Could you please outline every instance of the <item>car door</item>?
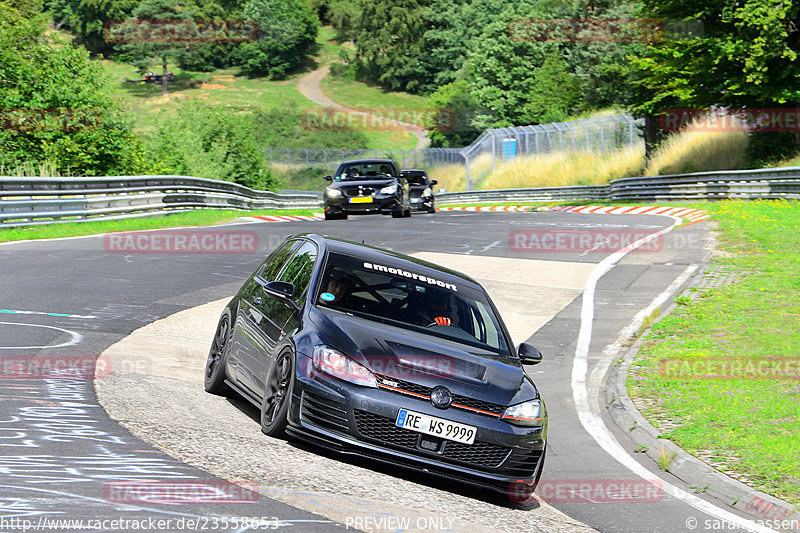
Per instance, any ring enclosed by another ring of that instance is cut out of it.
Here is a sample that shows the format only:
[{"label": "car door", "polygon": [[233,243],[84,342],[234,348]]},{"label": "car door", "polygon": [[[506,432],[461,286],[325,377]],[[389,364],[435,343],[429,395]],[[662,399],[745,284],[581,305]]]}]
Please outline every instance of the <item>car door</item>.
[{"label": "car door", "polygon": [[[295,306],[288,304],[283,300],[265,293],[262,310],[264,317],[257,325],[260,330],[260,336],[264,339],[263,348],[256,353],[256,358],[254,362],[252,379],[255,392],[262,398],[267,375],[284,345],[284,341],[292,336],[300,325],[301,310],[318,256],[317,245],[305,240],[295,251],[280,273],[276,280],[294,284],[295,291],[293,299]],[[268,280],[261,280],[266,284]]]},{"label": "car door", "polygon": [[304,241],[294,240],[285,243],[279,247],[248,281],[241,290],[232,335],[231,364],[233,368],[232,377],[240,387],[250,394],[254,394],[257,387],[253,378],[259,355],[268,345],[263,337],[261,324],[265,319],[265,309],[264,304],[267,299],[263,287],[267,281],[277,279],[297,248],[301,246]]}]

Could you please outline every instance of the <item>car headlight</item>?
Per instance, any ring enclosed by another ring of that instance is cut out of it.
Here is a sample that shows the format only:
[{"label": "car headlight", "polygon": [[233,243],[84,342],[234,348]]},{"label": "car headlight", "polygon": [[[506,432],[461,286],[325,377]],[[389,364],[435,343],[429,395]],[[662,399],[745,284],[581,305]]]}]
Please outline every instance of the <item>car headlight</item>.
[{"label": "car headlight", "polygon": [[527,401],[507,408],[502,415],[502,419],[512,424],[526,426],[542,426],[546,415],[543,403],[538,399]]},{"label": "car headlight", "polygon": [[342,192],[338,189],[334,189],[326,188],[325,191],[325,195],[329,198],[338,198],[342,196]]},{"label": "car headlight", "polygon": [[371,387],[378,387],[374,374],[365,367],[336,350],[328,346],[323,345],[319,345],[314,348],[313,357],[313,365],[315,369],[340,379],[359,385]]},{"label": "car headlight", "polygon": [[397,191],[397,184],[394,184],[381,188],[379,192],[381,194],[387,194],[392,195],[396,193]]},{"label": "car headlight", "polygon": [[431,196],[432,194],[432,190],[429,186],[422,191],[422,196]]}]

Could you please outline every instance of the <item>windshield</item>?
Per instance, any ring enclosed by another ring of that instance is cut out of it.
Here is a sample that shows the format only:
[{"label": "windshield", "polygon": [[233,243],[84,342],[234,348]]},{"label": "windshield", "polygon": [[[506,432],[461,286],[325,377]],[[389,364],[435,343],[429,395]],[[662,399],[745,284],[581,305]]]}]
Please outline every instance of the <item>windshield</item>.
[{"label": "windshield", "polygon": [[392,266],[390,257],[381,265],[331,252],[316,297],[317,305],[353,314],[364,318],[426,333],[507,356],[509,352],[501,327],[485,292],[440,275],[442,279],[436,277],[439,273],[418,268],[413,270]]},{"label": "windshield", "polygon": [[365,162],[361,163],[342,164],[334,177],[334,181],[376,179],[395,178],[394,170],[392,165],[386,163],[374,162]]}]

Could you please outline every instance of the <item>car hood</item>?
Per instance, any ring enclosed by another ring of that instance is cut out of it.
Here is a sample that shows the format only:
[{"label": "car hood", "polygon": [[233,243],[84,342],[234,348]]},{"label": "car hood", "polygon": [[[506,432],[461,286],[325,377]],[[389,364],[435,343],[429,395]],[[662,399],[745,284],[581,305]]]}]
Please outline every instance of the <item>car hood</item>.
[{"label": "car hood", "polygon": [[428,334],[373,321],[331,310],[318,308],[311,318],[318,326],[322,342],[338,350],[364,365],[376,374],[380,383],[387,384],[398,383],[398,388],[405,389],[403,382],[430,388],[440,385],[445,386],[454,394],[501,405],[511,405],[539,397],[535,386],[525,373],[519,360],[514,357],[505,357],[473,347]]},{"label": "car hood", "polygon": [[336,189],[348,189],[359,186],[376,188],[377,189],[394,184],[396,180],[392,178],[382,178],[380,179],[352,181],[340,181],[331,183],[327,188]]}]

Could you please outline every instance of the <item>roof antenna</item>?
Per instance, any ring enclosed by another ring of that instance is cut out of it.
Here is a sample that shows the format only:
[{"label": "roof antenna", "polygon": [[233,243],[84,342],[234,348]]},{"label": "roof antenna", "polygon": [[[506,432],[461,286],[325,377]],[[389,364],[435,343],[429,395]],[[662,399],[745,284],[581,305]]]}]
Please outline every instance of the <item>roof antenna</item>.
[{"label": "roof antenna", "polygon": [[365,242],[362,238],[362,244],[365,244]]}]

